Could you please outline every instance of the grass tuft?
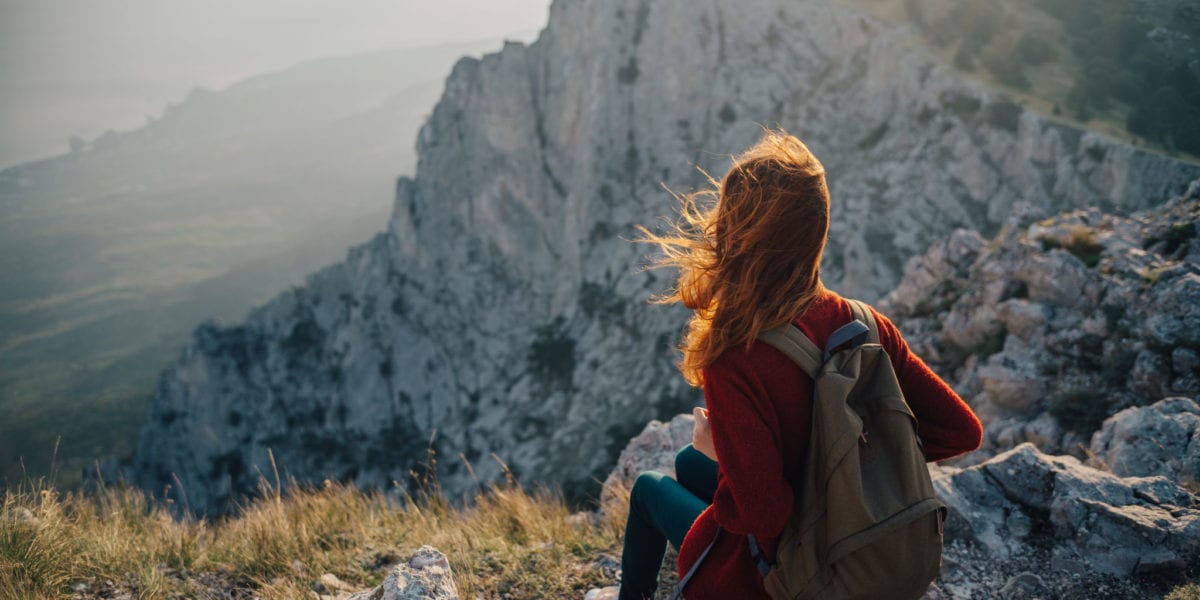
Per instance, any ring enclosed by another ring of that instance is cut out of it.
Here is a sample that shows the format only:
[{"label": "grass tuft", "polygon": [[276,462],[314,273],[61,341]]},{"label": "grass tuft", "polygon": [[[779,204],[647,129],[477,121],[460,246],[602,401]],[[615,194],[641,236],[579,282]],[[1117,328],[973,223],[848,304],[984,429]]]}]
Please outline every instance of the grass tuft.
[{"label": "grass tuft", "polygon": [[1200,600],[1200,584],[1193,583],[1189,583],[1177,587],[1171,590],[1164,598],[1164,600]]},{"label": "grass tuft", "polygon": [[1063,248],[1078,258],[1089,268],[1095,268],[1101,260],[1104,248],[1097,239],[1095,230],[1085,225],[1074,225],[1069,227],[1066,237],[1062,241],[1049,237],[1040,238],[1044,250],[1049,250],[1055,248]]}]

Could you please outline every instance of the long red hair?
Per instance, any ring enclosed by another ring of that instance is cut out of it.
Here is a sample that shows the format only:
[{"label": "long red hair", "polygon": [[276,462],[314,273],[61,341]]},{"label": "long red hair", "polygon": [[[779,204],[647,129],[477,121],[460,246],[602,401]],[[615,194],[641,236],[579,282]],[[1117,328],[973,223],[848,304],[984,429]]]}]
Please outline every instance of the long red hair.
[{"label": "long red hair", "polygon": [[719,183],[709,177],[714,188],[676,197],[681,203],[680,217],[665,234],[657,235],[640,226],[642,241],[657,245],[662,253],[653,267],[679,267],[679,279],[675,289],[655,299],[659,303],[681,302],[693,312],[683,344],[679,368],[690,385],[703,385],[703,369],[729,348],[741,344],[748,349],[761,332],[784,324],[804,312],[823,291],[819,267],[828,232],[830,203],[823,166],[800,140],[780,130],[766,130],[762,138],[738,157]]}]

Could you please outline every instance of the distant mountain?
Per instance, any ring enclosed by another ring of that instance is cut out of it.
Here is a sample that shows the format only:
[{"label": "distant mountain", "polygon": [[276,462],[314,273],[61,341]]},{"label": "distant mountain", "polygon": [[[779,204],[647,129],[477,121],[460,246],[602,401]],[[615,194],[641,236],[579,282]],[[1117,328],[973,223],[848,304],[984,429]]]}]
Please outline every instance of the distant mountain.
[{"label": "distant mountain", "polygon": [[893,28],[829,0],[754,0],[735,4],[686,0],[557,1],[537,42],[458,62],[430,119],[420,132],[417,176],[400,180],[389,228],[234,325],[203,324],[162,379],[128,475],[149,491],[170,486],[177,505],[217,514],[247,493],[273,465],[306,482],[332,477],[385,488],[426,467],[426,450],[432,443],[443,488],[452,495],[502,474],[494,455],[522,480],[557,482],[571,497],[594,493],[622,447],[650,418],[670,416],[700,399],[671,365],[685,316],[680,309],[650,306],[646,299],[670,286],[668,273],[641,271],[648,248],[629,243],[635,223],[651,225],[675,209],[662,185],[684,192],[703,183],[696,166],[720,174],[729,157],[759,137],[762,124],[780,124],[803,138],[828,167],[834,219],[822,274],[838,290],[872,301],[897,286],[905,261],[960,227],[995,233],[1020,200],[1053,212],[1092,205],[1123,213],[1161,203],[1200,175],[1199,166],[1133,148],[1112,138],[1060,123],[967,80],[905,43]]},{"label": "distant mountain", "polygon": [[217,92],[198,89],[141,129],[78,143],[70,154],[0,170],[0,423],[0,467],[11,477],[20,457],[32,476],[43,473],[60,434],[59,466],[87,465],[95,457],[131,451],[130,440],[145,418],[156,376],[195,325],[205,318],[240,319],[251,306],[300,281],[305,273],[343,257],[346,247],[385,227],[396,176],[414,171],[416,131],[431,110],[454,60],[500,46],[499,39],[443,46],[403,49],[314,61],[246,80]]}]

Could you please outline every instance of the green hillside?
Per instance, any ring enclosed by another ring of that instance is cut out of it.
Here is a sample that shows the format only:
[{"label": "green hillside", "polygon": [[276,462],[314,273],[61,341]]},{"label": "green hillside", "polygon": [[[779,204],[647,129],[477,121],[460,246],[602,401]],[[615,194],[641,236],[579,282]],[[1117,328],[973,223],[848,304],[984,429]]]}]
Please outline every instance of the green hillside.
[{"label": "green hillside", "polygon": [[1200,3],[1180,0],[846,0],[884,19],[909,25],[920,42],[943,61],[998,86],[1042,110],[1171,154],[1200,156]]},{"label": "green hillside", "polygon": [[416,133],[441,92],[443,78],[458,57],[497,48],[497,40],[325,59],[254,77],[217,92],[198,90],[140,129],[76,143],[70,154],[0,170],[0,484],[47,473],[57,445],[60,485],[70,488],[92,461],[129,453],[146,416],[159,373],[177,356],[194,328],[207,318],[239,322],[251,307],[264,302],[323,266],[344,259],[346,249],[387,228],[396,177],[414,171]]}]

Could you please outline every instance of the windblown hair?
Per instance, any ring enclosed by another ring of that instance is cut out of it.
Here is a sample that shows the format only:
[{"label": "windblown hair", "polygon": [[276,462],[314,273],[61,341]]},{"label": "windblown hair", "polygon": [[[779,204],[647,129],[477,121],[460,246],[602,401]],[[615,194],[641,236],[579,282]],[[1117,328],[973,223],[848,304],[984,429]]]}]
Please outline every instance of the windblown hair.
[{"label": "windblown hair", "polygon": [[683,344],[679,368],[690,385],[703,386],[703,369],[725,351],[741,343],[747,350],[761,332],[783,325],[804,312],[823,291],[819,267],[828,232],[830,203],[823,166],[801,141],[783,131],[768,129],[757,143],[738,156],[720,182],[708,178],[714,188],[676,197],[682,205],[680,217],[663,236],[639,226],[641,241],[657,245],[663,254],[652,267],[677,267],[680,271],[676,289],[654,299],[660,303],[681,302],[693,312]]}]

